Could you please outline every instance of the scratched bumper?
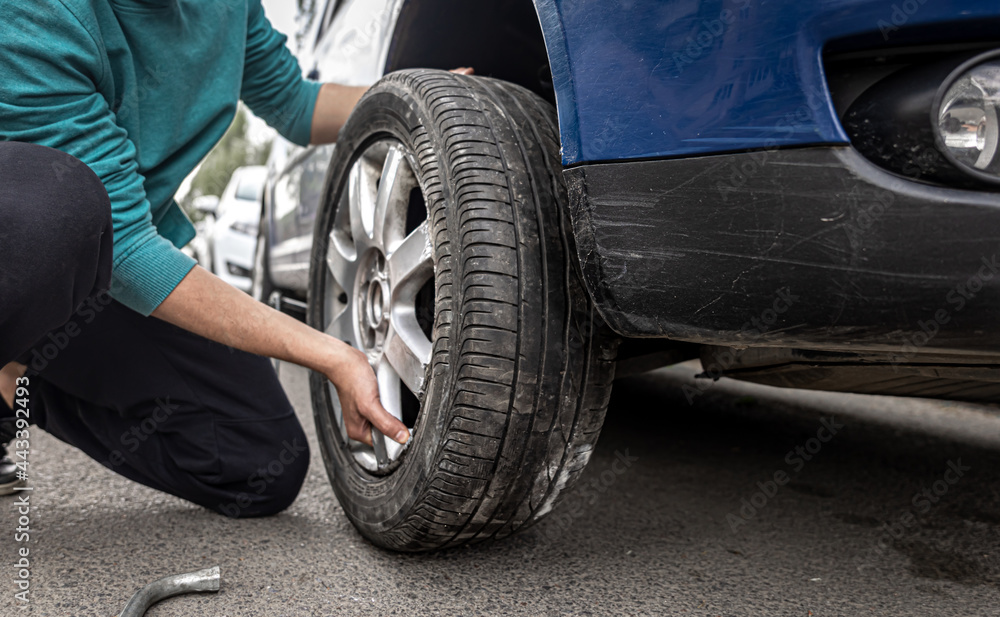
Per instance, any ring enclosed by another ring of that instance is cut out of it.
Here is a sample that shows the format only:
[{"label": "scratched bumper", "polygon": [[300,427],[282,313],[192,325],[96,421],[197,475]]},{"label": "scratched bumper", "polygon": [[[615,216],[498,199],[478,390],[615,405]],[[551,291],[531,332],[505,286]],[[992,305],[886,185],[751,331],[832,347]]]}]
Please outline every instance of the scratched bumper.
[{"label": "scratched bumper", "polygon": [[993,355],[1000,351],[1000,194],[940,188],[897,177],[875,168],[849,147],[816,147],[671,160],[586,165],[566,170],[576,242],[588,289],[609,325],[623,336],[668,338],[697,343],[895,352],[908,343],[917,351]]}]

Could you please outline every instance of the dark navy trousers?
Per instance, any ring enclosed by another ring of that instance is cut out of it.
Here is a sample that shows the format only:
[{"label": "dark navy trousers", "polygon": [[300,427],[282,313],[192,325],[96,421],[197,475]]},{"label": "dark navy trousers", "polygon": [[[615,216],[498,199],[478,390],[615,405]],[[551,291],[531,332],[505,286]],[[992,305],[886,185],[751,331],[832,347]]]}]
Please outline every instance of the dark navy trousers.
[{"label": "dark navy trousers", "polygon": [[[0,367],[13,359],[29,366],[32,419],[36,425],[125,477],[232,517],[266,516],[283,510],[295,499],[309,467],[307,439],[269,361],[213,342],[152,317],[145,317],[110,299],[112,232],[110,201],[102,184],[89,168],[71,156],[40,146],[0,141]],[[0,415],[11,413],[0,399]]]}]

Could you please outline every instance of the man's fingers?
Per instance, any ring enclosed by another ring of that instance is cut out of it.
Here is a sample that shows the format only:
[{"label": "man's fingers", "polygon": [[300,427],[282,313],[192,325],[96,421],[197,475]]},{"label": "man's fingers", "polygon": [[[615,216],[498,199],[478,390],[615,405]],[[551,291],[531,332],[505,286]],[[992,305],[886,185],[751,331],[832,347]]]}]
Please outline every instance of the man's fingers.
[{"label": "man's fingers", "polygon": [[373,445],[371,436],[370,423],[358,414],[359,418],[359,421],[350,423],[347,427],[347,432],[350,439],[364,443],[370,446]]},{"label": "man's fingers", "polygon": [[378,431],[403,445],[409,438],[409,430],[398,420],[386,411],[369,412],[377,416],[377,423],[364,420],[348,427],[348,438],[373,446],[373,442],[370,428],[374,425]]},{"label": "man's fingers", "polygon": [[383,408],[381,404],[377,402],[373,402],[367,409],[362,412],[365,417],[384,435],[396,441],[401,444],[405,444],[408,440],[410,436],[407,427]]},{"label": "man's fingers", "polygon": [[474,69],[470,67],[460,67],[462,68],[457,68],[450,71],[450,72],[458,74],[467,75],[474,75]]}]

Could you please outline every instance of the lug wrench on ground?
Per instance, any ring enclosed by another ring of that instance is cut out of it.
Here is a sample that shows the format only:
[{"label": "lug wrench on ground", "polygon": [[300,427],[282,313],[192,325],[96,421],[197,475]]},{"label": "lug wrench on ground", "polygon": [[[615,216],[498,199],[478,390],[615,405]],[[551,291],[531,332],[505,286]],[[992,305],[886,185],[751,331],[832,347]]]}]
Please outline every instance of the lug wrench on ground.
[{"label": "lug wrench on ground", "polygon": [[220,570],[219,565],[200,571],[170,576],[158,580],[144,587],[133,595],[119,617],[142,617],[151,605],[164,599],[178,595],[199,592],[217,592],[220,588]]}]

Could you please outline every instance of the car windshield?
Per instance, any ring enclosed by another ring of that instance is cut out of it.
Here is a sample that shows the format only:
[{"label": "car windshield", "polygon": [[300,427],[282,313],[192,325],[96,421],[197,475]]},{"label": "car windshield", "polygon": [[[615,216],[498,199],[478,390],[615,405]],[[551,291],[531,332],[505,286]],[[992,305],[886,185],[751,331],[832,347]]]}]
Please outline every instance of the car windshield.
[{"label": "car windshield", "polygon": [[257,176],[252,176],[241,180],[236,191],[235,198],[241,200],[257,201],[260,199],[264,181],[264,178]]}]

